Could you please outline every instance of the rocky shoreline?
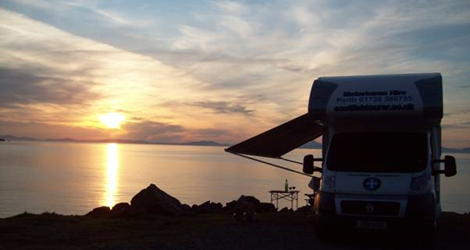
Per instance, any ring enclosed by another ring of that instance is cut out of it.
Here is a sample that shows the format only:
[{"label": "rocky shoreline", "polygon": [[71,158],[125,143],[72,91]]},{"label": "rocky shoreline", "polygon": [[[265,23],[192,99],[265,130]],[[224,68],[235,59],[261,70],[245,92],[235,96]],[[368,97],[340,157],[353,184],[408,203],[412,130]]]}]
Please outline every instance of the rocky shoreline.
[{"label": "rocky shoreline", "polygon": [[[261,202],[254,197],[245,196],[224,205],[208,201],[202,204],[190,206],[181,203],[176,199],[152,184],[140,192],[128,203],[120,203],[111,208],[107,207],[99,207],[82,216],[66,216],[53,213],[44,213],[39,215],[24,213],[10,218],[0,219],[0,250],[13,249],[138,249],[146,250],[153,249],[291,249],[299,248],[338,249],[431,249],[415,241],[416,232],[404,230],[400,232],[344,232],[339,230],[333,239],[321,240],[316,238],[312,212],[307,209],[277,211],[272,204]],[[440,219],[433,249],[468,249],[470,236],[470,214],[459,214],[446,212]]]},{"label": "rocky shoreline", "polygon": [[[192,216],[202,214],[231,214],[237,217],[247,217],[252,216],[257,213],[261,213],[276,212],[277,210],[273,204],[263,202],[252,196],[241,196],[236,200],[229,202],[224,206],[220,203],[207,201],[199,205],[194,205],[190,206],[186,204],[182,204],[179,200],[160,189],[156,185],[152,184],[141,191],[132,198],[130,204],[126,202],[119,203],[111,208],[105,206],[96,208],[86,214],[86,216],[95,217],[132,217],[150,215],[154,215],[174,217],[183,216]],[[305,210],[305,207],[300,209],[300,211]]]}]

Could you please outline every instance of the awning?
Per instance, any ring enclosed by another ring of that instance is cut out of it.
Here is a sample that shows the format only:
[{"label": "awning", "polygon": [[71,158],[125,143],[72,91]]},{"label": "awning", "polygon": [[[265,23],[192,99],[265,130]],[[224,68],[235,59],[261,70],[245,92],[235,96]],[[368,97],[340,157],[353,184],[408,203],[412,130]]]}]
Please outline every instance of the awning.
[{"label": "awning", "polygon": [[321,136],[323,132],[323,127],[318,121],[307,114],[303,115],[265,132],[228,148],[224,150],[231,153],[268,157],[273,158],[278,158],[298,147]]}]

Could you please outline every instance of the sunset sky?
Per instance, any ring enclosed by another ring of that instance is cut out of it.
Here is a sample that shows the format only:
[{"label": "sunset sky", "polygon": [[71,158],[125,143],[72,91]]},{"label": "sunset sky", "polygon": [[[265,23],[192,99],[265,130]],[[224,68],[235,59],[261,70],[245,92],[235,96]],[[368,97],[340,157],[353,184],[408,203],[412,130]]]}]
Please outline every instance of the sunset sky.
[{"label": "sunset sky", "polygon": [[204,140],[232,143],[240,141],[307,112],[308,97],[313,80],[321,76],[428,72],[441,72],[443,76],[445,112],[443,123],[444,147],[470,147],[470,1],[241,1],[109,1],[85,0],[55,1],[1,0],[0,5],[0,134],[46,138],[62,138],[91,139],[114,138],[169,142]]}]

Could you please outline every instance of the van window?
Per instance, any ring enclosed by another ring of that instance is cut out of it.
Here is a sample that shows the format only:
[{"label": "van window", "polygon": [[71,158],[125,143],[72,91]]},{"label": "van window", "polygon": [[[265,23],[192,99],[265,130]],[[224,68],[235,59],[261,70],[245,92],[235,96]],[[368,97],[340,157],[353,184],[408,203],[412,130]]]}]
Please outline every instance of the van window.
[{"label": "van window", "polygon": [[359,172],[417,172],[425,169],[427,162],[427,138],[425,133],[344,133],[334,135],[329,149],[327,161],[327,168],[336,171]]}]

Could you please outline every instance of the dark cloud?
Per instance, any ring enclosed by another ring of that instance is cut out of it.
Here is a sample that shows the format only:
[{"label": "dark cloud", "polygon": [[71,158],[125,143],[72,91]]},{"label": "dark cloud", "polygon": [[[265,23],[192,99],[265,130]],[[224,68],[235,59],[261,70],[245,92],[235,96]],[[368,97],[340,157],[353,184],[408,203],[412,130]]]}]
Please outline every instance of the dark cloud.
[{"label": "dark cloud", "polygon": [[70,79],[58,77],[42,76],[37,70],[0,68],[0,105],[13,106],[20,104],[29,104],[42,103],[66,105],[71,104],[84,104],[101,97],[90,89],[96,84],[88,81],[78,81]]},{"label": "dark cloud", "polygon": [[192,104],[192,105],[212,110],[216,113],[228,114],[231,113],[238,113],[246,115],[248,115],[254,112],[255,111],[247,108],[247,107],[237,104],[221,101],[216,102],[212,101],[204,101],[202,102],[196,102]]},{"label": "dark cloud", "polygon": [[193,129],[184,127],[179,125],[175,125],[161,122],[149,121],[143,121],[141,122],[129,123],[123,126],[123,129],[128,133],[123,137],[126,139],[141,140],[145,140],[150,142],[179,143],[191,141],[208,140],[215,140],[221,142],[225,142],[233,139],[230,131],[221,129],[206,128],[204,129]]},{"label": "dark cloud", "polygon": [[224,136],[230,133],[229,131],[220,129],[214,129],[208,128],[210,129],[203,129],[195,130],[193,131],[195,136],[199,137],[208,138],[216,138],[222,136]]},{"label": "dark cloud", "polygon": [[141,121],[143,122],[129,123],[123,126],[123,129],[128,132],[125,137],[128,139],[133,139],[144,140],[154,142],[178,142],[182,140],[187,130],[181,126],[158,122],[148,121]]}]

